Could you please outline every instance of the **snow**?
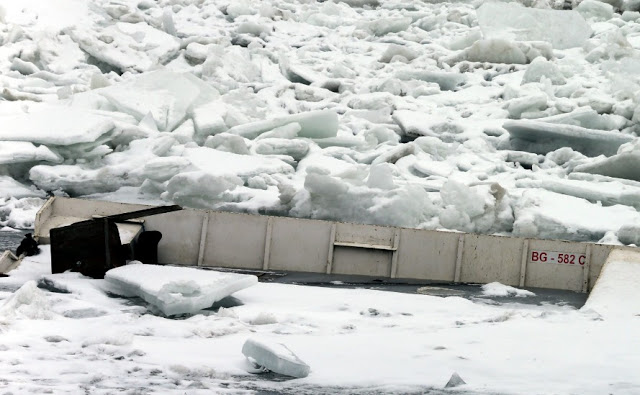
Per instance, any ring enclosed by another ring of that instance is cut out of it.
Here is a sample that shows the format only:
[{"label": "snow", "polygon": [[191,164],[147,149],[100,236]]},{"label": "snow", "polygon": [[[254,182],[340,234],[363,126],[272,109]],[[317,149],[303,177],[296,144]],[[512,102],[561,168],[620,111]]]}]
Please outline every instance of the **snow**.
[{"label": "snow", "polygon": [[640,312],[640,302],[639,293],[637,285],[640,280],[640,265],[638,260],[639,254],[635,251],[619,250],[611,253],[601,272],[599,280],[589,296],[587,301],[582,309],[584,311],[594,311],[600,315],[607,318],[622,318],[637,317]]},{"label": "snow", "polygon": [[[109,281],[86,278],[77,273],[50,274],[48,248],[44,246],[42,254],[29,258],[7,278],[0,278],[0,307],[3,333],[2,354],[12,379],[2,384],[5,391],[74,393],[81,387],[92,393],[109,393],[124,389],[141,392],[186,393],[241,393],[249,391],[328,393],[420,393],[443,390],[455,372],[467,383],[455,388],[464,393],[575,393],[598,394],[604,392],[635,393],[640,387],[634,368],[638,365],[637,345],[638,320],[628,316],[602,315],[561,304],[521,304],[526,298],[514,298],[503,304],[492,302],[485,296],[469,300],[456,296],[443,297],[362,289],[316,287],[262,282],[233,293],[236,302],[216,310],[205,310],[173,320],[162,316],[140,299],[115,297],[109,291]],[[257,372],[242,353],[243,346],[250,338],[265,344],[282,344],[311,368],[307,377],[284,382]],[[208,271],[190,268],[195,274],[183,277],[197,284]],[[145,281],[156,289],[167,281],[152,275]],[[580,366],[567,381],[565,366]],[[630,307],[636,302],[626,297],[617,303]],[[144,279],[130,272],[126,277],[145,283]]]},{"label": "snow", "polygon": [[129,297],[134,296],[140,297],[157,308],[166,316],[194,313],[200,310],[211,306],[217,301],[237,291],[257,283],[257,277],[249,275],[208,271],[203,272],[193,268],[152,265],[147,265],[134,261],[129,264],[107,271],[105,278],[111,291],[116,294]]}]

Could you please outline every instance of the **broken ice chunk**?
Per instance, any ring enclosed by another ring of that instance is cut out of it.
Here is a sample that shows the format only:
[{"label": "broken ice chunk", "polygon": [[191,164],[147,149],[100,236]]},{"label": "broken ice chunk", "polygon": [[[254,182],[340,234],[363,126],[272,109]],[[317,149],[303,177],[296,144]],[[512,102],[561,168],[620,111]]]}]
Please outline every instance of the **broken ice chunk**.
[{"label": "broken ice chunk", "polygon": [[297,135],[301,137],[316,138],[321,138],[336,137],[338,128],[338,118],[336,113],[331,110],[322,110],[320,111],[312,111],[266,120],[239,125],[228,130],[228,133],[237,134],[246,138],[252,139],[263,133],[288,124],[295,122],[299,124],[301,128]]},{"label": "broken ice chunk", "polygon": [[294,158],[294,160],[298,161],[305,157],[309,150],[309,143],[306,141],[297,139],[293,140],[277,138],[267,138],[258,141],[254,145],[255,152],[261,155],[288,155]]},{"label": "broken ice chunk", "polygon": [[466,382],[461,378],[457,372],[454,372],[449,380],[445,386],[445,388],[452,388],[460,386],[466,384]]},{"label": "broken ice chunk", "polygon": [[46,320],[54,319],[55,313],[51,310],[51,306],[44,292],[37,287],[37,283],[33,280],[29,280],[16,291],[3,301],[4,302],[0,308],[0,323],[5,324],[15,319]]},{"label": "broken ice chunk", "polygon": [[235,292],[258,283],[257,276],[232,273],[227,273],[184,267],[152,265],[142,264],[138,262],[109,270],[105,275],[105,279],[109,285],[110,291],[126,297],[138,296],[157,308],[164,314],[168,316],[180,314],[191,314],[211,306],[217,301]]},{"label": "broken ice chunk", "polygon": [[100,94],[107,98],[118,110],[134,116],[139,122],[150,113],[160,131],[172,131],[184,121],[190,109],[213,100],[219,97],[219,93],[203,81],[188,73],[181,74],[165,70],[161,70],[142,75],[133,80],[108,87],[100,90]]},{"label": "broken ice chunk", "polygon": [[441,90],[455,90],[459,87],[467,82],[468,78],[466,75],[458,73],[449,72],[418,70],[407,70],[399,70],[395,75],[395,77],[401,80],[416,80],[437,83]]},{"label": "broken ice chunk", "polygon": [[576,166],[575,171],[580,172],[596,174],[625,179],[640,181],[640,152],[634,151],[630,152],[626,152],[601,160]]},{"label": "broken ice chunk", "polygon": [[18,163],[43,161],[56,163],[60,163],[64,160],[61,156],[53,152],[47,147],[42,145],[37,147],[33,144],[28,142],[6,142],[0,141],[0,165]]},{"label": "broken ice chunk", "polygon": [[68,29],[67,32],[83,51],[121,72],[128,71],[136,71],[140,72],[147,71],[159,64],[164,64],[180,50],[180,44],[178,39],[160,30],[156,29],[144,22],[134,23],[119,22],[102,28],[89,29],[83,26],[77,26],[72,29]]},{"label": "broken ice chunk", "polygon": [[183,156],[191,161],[194,167],[207,173],[219,176],[237,176],[243,178],[247,178],[264,173],[268,174],[289,173],[293,173],[293,168],[286,163],[278,159],[258,156],[246,157],[248,156],[204,147],[185,149]]},{"label": "broken ice chunk", "polygon": [[93,142],[105,134],[113,130],[114,122],[107,117],[94,112],[80,109],[60,106],[47,106],[31,113],[22,113],[17,115],[0,117],[0,135],[3,141],[25,141],[39,144],[56,145],[67,145]]},{"label": "broken ice chunk", "polygon": [[564,49],[582,46],[593,32],[585,20],[578,12],[527,8],[515,3],[485,2],[477,11],[478,24],[486,38],[497,38],[514,39],[520,41],[546,41],[551,43],[555,49]]},{"label": "broken ice chunk", "polygon": [[288,347],[281,343],[260,339],[250,338],[243,344],[242,352],[246,357],[251,359],[261,366],[273,372],[288,376],[300,378],[307,377],[310,371],[310,367],[296,356]]},{"label": "broken ice chunk", "polygon": [[588,156],[604,155],[609,156],[614,155],[622,144],[633,141],[635,137],[618,132],[590,129],[579,126],[546,122],[538,120],[509,120],[502,125],[509,133],[512,139],[511,144],[513,149],[544,154],[562,147],[568,146]]},{"label": "broken ice chunk", "polygon": [[46,195],[45,191],[39,190],[32,186],[30,187],[23,184],[19,182],[8,176],[4,176],[0,175],[0,199],[8,199],[12,197],[18,199],[29,197],[37,197],[44,198]]},{"label": "broken ice chunk", "polygon": [[376,36],[383,36],[390,33],[397,33],[405,30],[409,27],[412,22],[412,18],[408,17],[403,17],[391,18],[387,18],[379,19],[370,22],[366,25],[366,29],[370,32]]},{"label": "broken ice chunk", "polygon": [[525,72],[522,80],[522,84],[533,82],[540,82],[543,77],[549,79],[553,85],[561,85],[566,83],[566,79],[556,64],[547,60],[543,57],[537,57],[530,64]]},{"label": "broken ice chunk", "polygon": [[508,297],[510,296],[521,297],[536,296],[533,292],[526,290],[517,288],[507,285],[502,284],[498,282],[493,282],[491,283],[485,284],[481,287],[482,289],[482,293],[484,296],[501,297]]},{"label": "broken ice chunk", "polygon": [[618,229],[624,224],[640,222],[640,214],[632,207],[618,205],[606,207],[590,203],[586,200],[574,197],[537,189],[530,189],[523,192],[522,196],[514,206],[515,220],[513,224],[513,234],[520,237],[530,237],[584,241],[593,241],[600,240],[610,229]]}]

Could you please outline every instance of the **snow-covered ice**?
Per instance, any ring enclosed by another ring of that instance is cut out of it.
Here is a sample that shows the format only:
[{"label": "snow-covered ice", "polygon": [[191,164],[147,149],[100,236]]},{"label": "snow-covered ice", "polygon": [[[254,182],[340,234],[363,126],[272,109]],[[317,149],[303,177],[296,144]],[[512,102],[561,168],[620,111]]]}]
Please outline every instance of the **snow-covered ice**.
[{"label": "snow-covered ice", "polygon": [[201,271],[195,268],[171,266],[149,265],[134,261],[132,263],[107,271],[105,278],[112,292],[127,297],[136,296],[140,297],[158,309],[167,316],[193,313],[212,306],[215,302],[237,291],[257,283],[257,276],[232,273],[227,273],[211,271]]},{"label": "snow-covered ice", "polygon": [[617,317],[621,318],[638,317],[640,313],[640,297],[637,285],[640,280],[640,265],[638,260],[640,256],[637,251],[625,251],[619,250],[611,253],[601,272],[600,279],[590,294],[587,301],[582,309],[584,311],[594,311],[600,315],[608,318]]},{"label": "snow-covered ice", "polygon": [[301,360],[284,344],[263,339],[249,338],[243,345],[242,352],[245,356],[254,362],[260,367],[264,367],[270,371],[284,375],[299,378],[307,377],[311,368]]}]

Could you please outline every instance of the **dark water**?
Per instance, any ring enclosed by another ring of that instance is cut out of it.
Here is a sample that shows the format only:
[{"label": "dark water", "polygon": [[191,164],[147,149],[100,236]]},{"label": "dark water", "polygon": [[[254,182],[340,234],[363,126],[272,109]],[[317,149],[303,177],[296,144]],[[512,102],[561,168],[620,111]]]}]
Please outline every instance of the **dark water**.
[{"label": "dark water", "polygon": [[33,231],[25,230],[23,231],[0,231],[0,253],[1,253],[8,249],[15,253],[16,249],[19,245],[25,234]]},{"label": "dark water", "polygon": [[513,297],[486,296],[482,294],[482,284],[455,284],[414,280],[390,279],[386,278],[382,279],[370,278],[359,276],[335,275],[326,275],[314,273],[284,273],[270,272],[259,276],[260,282],[271,282],[337,288],[353,288],[428,295],[445,297],[457,296],[476,301],[498,305],[503,304],[516,303],[534,305],[564,305],[576,308],[582,308],[589,294],[571,291],[535,288],[524,288],[536,294],[533,296],[517,298]]}]

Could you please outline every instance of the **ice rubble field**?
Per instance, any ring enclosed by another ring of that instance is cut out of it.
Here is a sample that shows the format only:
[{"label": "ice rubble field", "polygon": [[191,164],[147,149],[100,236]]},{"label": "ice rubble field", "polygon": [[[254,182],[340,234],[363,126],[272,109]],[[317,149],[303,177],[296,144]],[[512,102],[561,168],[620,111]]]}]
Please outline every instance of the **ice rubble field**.
[{"label": "ice rubble field", "polygon": [[[356,289],[325,288],[261,282],[232,294],[240,302],[232,307],[199,311],[176,319],[165,318],[142,300],[109,296],[110,280],[93,280],[77,273],[49,274],[49,248],[45,246],[41,255],[27,258],[10,277],[0,279],[0,325],[2,340],[0,347],[0,389],[10,393],[173,394],[251,393],[257,391],[291,394],[442,393],[537,394],[636,394],[640,389],[640,353],[638,309],[638,264],[613,266],[613,278],[618,285],[626,281],[631,297],[621,303],[608,283],[599,290],[599,298],[583,309],[554,304],[520,304],[528,293],[495,283],[484,286],[483,295],[470,299]],[[307,378],[283,380],[284,376],[258,374],[242,353],[256,355],[256,344],[275,345],[286,358],[290,351],[311,368]],[[144,293],[162,295],[168,290],[191,289],[184,274],[178,279],[161,278],[157,269],[142,273],[149,265],[133,265],[138,270],[118,273],[119,278],[127,280],[129,291],[145,289]],[[236,279],[205,283],[198,274],[190,280],[201,285],[202,293],[220,294],[220,289]],[[454,371],[468,384],[443,390]],[[486,296],[513,295],[512,302],[498,304]]]},{"label": "ice rubble field", "polygon": [[0,18],[0,226],[32,228],[34,213],[49,194],[152,203],[176,203],[184,206],[411,227],[630,244],[638,244],[640,193],[640,144],[638,138],[640,6],[636,0],[577,1],[543,0],[516,2],[413,2],[401,0],[290,1],[64,0],[3,1]]}]

